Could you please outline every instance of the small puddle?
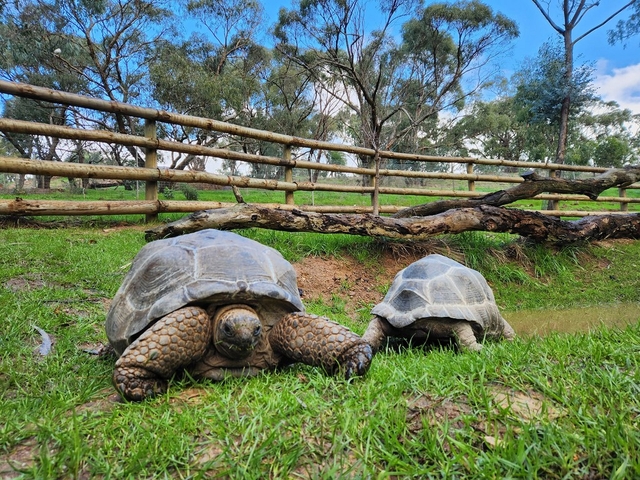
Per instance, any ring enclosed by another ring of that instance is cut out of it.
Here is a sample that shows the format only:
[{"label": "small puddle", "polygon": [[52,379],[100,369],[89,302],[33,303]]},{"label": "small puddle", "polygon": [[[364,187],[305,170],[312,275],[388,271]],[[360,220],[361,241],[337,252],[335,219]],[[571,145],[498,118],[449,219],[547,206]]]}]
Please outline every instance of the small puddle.
[{"label": "small puddle", "polygon": [[617,304],[602,305],[580,308],[549,310],[527,310],[502,313],[504,317],[519,335],[544,335],[551,332],[573,333],[578,332],[585,332],[603,325],[610,327],[622,327],[640,321],[640,303],[623,303]]}]

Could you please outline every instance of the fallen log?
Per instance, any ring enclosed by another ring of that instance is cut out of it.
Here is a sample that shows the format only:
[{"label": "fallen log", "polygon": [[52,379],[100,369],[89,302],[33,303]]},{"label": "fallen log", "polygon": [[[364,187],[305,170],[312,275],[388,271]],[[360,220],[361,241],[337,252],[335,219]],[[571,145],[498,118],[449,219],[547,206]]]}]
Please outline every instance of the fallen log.
[{"label": "fallen log", "polygon": [[613,238],[623,238],[640,239],[640,214],[607,215],[595,217],[587,217],[573,221],[565,221],[536,212],[517,209],[482,205],[476,207],[455,209],[427,217],[396,218],[375,216],[370,214],[326,214],[269,208],[251,204],[240,204],[233,207],[196,212],[182,219],[146,231],[147,241],[176,236],[208,228],[225,230],[251,228],[256,227],[276,230],[324,233],[342,233],[356,235],[420,240],[443,234],[453,234],[468,231],[485,231],[518,234],[535,242],[562,245]]},{"label": "fallen log", "polygon": [[640,166],[630,166],[625,168],[611,169],[595,177],[589,179],[573,180],[551,177],[543,177],[533,172],[527,172],[521,175],[525,181],[508,189],[493,192],[484,196],[467,199],[460,199],[436,201],[403,209],[394,214],[393,218],[404,218],[439,214],[448,210],[471,207],[475,207],[480,205],[503,206],[514,202],[518,200],[529,199],[544,192],[554,193],[583,194],[594,200],[605,190],[614,187],[626,187],[640,180]]}]

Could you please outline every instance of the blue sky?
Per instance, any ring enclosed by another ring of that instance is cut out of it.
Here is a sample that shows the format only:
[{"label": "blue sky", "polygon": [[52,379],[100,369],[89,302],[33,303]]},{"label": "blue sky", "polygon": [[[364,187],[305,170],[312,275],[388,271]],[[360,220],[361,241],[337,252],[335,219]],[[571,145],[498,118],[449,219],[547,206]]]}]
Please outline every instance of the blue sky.
[{"label": "blue sky", "polygon": [[[626,48],[621,45],[610,45],[607,40],[608,24],[578,42],[575,48],[577,62],[590,62],[596,66],[596,84],[599,94],[606,100],[615,100],[623,107],[640,114],[640,35],[632,40]],[[559,35],[546,20],[531,0],[483,0],[488,5],[512,19],[519,25],[520,37],[514,41],[512,54],[505,61],[505,71],[507,75],[528,58],[535,57],[541,44],[549,39],[560,39]],[[576,33],[580,35],[609,15],[623,4],[623,0],[605,0],[584,18]],[[274,22],[280,7],[291,8],[292,0],[264,0],[265,12]],[[559,12],[552,18],[560,20]],[[551,4],[555,5],[558,0],[551,0]],[[615,25],[615,20],[609,23]]]}]

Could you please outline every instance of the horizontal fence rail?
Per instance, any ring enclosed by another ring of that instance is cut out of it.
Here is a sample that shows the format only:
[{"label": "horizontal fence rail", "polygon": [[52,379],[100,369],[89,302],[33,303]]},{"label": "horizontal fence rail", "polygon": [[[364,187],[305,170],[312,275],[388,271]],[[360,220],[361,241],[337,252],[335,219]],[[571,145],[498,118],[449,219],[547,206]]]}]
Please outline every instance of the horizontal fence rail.
[{"label": "horizontal fence rail", "polygon": [[[524,178],[514,175],[491,175],[474,173],[474,165],[589,173],[596,174],[604,172],[606,168],[467,157],[442,157],[374,150],[361,147],[307,139],[244,127],[210,119],[179,114],[112,101],[108,101],[39,87],[0,80],[0,92],[38,100],[107,112],[134,116],[145,120],[144,136],[116,133],[103,130],[82,129],[4,118],[0,118],[0,131],[5,132],[118,145],[141,148],[146,152],[145,168],[84,164],[23,159],[11,157],[0,157],[0,172],[78,178],[129,180],[146,182],[145,200],[89,202],[30,200],[0,200],[0,214],[41,215],[89,215],[144,214],[149,221],[166,212],[190,212],[206,209],[228,207],[231,203],[158,200],[157,182],[204,183],[226,187],[251,188],[285,192],[285,204],[274,204],[273,207],[332,213],[394,213],[402,208],[394,205],[343,206],[295,205],[294,192],[299,191],[372,194],[372,200],[380,194],[474,198],[486,194],[475,191],[476,182],[505,183],[520,183]],[[283,157],[264,156],[156,138],[158,121],[285,145]],[[285,167],[284,180],[262,179],[189,170],[173,170],[157,167],[157,151],[175,152],[213,158]],[[465,167],[466,173],[401,170],[381,168],[377,169],[325,164],[291,158],[291,147],[334,151],[393,160],[458,164]],[[368,176],[372,178],[392,178],[458,180],[467,182],[467,191],[384,186],[374,180],[372,186],[344,185],[293,180],[293,169],[321,170],[327,172]],[[598,197],[597,202],[619,203],[621,213],[627,213],[629,204],[640,203],[640,198],[626,197],[626,189],[620,189],[617,197]],[[590,200],[584,195],[541,194],[534,198],[542,200],[581,202]],[[617,212],[612,211],[592,212],[556,209],[544,213],[563,216],[582,216]],[[626,188],[640,188],[638,184]]]}]

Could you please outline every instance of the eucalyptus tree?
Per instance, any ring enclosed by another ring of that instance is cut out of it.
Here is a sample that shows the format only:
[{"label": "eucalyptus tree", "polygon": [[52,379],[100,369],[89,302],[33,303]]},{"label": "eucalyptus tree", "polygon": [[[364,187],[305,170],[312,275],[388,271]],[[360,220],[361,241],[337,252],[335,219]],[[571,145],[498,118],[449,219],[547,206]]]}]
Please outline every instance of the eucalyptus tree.
[{"label": "eucalyptus tree", "polygon": [[[542,101],[543,89],[553,90],[553,81],[545,81],[531,72],[538,71],[534,61],[530,61],[512,77],[511,83],[515,92],[505,92],[497,98],[489,101],[478,100],[471,105],[463,116],[448,132],[448,140],[456,154],[521,161],[546,162],[553,160],[558,136],[557,122],[552,122],[553,116],[542,115],[541,109],[530,104],[534,101]],[[616,102],[604,102],[592,94],[571,105],[574,111],[569,126],[565,163],[570,164],[609,167],[619,167],[638,158],[637,132],[640,128],[640,116],[634,116],[630,110],[620,108]],[[560,106],[555,104],[555,108],[548,109],[557,117]],[[543,66],[549,67],[548,63],[542,62]]]},{"label": "eucalyptus tree", "polygon": [[[556,140],[557,131],[555,127],[544,122],[532,122],[530,109],[521,103],[515,91],[519,80],[525,80],[524,76],[517,74],[508,82],[512,87],[502,91],[492,100],[477,99],[465,108],[464,113],[446,133],[444,141],[449,147],[453,155],[467,156],[514,161],[528,161],[545,162],[553,153],[553,146]],[[490,172],[506,168],[476,164],[475,169],[479,172]]]},{"label": "eucalyptus tree", "polygon": [[636,36],[640,31],[640,2],[636,1],[633,4],[633,12],[625,19],[617,22],[615,27],[609,31],[609,42],[613,44],[618,43],[626,43],[632,37]]},{"label": "eucalyptus tree", "polygon": [[[297,136],[320,141],[329,141],[338,135],[341,117],[340,106],[320,88],[309,71],[276,50],[272,50],[270,66],[264,70],[264,78],[260,79],[262,100],[257,102],[260,107],[256,112],[256,122],[252,125],[261,129],[292,136]],[[289,145],[291,157],[319,163],[323,162],[342,161],[338,156],[332,156],[329,152],[316,148],[297,148]],[[280,178],[285,168],[266,165],[252,164],[252,172],[257,176],[269,178]],[[285,146],[263,141],[257,143],[260,147],[260,154],[283,156]],[[316,182],[320,174],[319,170],[309,168],[308,173],[310,182]]]},{"label": "eucalyptus tree", "polygon": [[[22,135],[10,132],[0,132],[0,154],[4,156],[16,156],[24,158],[31,158],[32,154],[35,150],[35,138],[30,135]],[[33,112],[39,109],[33,109],[33,103],[28,104],[20,98],[14,98],[7,101],[3,107],[2,115],[10,118],[20,115],[20,111],[27,107]],[[25,174],[22,173],[18,175],[2,174],[3,182],[8,181],[15,181],[14,192],[19,193],[24,190]]]},{"label": "eucalyptus tree", "polygon": [[[355,118],[348,123],[349,133],[356,144],[380,149],[381,126],[385,123],[381,119],[381,97],[389,94],[390,89],[388,76],[396,67],[397,63],[391,55],[392,48],[396,48],[390,30],[412,11],[418,5],[412,0],[393,0],[382,6],[378,29],[371,32],[364,26],[367,16],[364,3],[357,0],[338,1],[330,0],[306,0],[291,10],[281,9],[274,33],[276,40],[276,49],[306,70],[320,88],[324,89],[326,95],[345,106]],[[360,160],[367,166],[371,166],[372,159],[365,157]]]},{"label": "eucalyptus tree", "polygon": [[[305,69],[289,58],[274,49],[272,59],[272,65],[263,83],[265,102],[265,123],[262,128],[293,136],[300,136],[321,141],[328,141],[336,128],[336,118],[332,100],[322,93],[314,81],[314,77]],[[310,161],[320,162],[326,156],[324,151],[316,149],[292,149],[292,154],[299,157],[304,156]],[[318,180],[319,170],[309,170],[309,180],[313,182]]]},{"label": "eucalyptus tree", "polygon": [[[530,137],[527,158],[534,161],[556,162],[565,163],[567,159],[567,151],[580,126],[579,119],[593,104],[598,99],[593,84],[593,67],[587,63],[573,68],[571,77],[566,77],[566,65],[564,59],[563,47],[556,42],[550,41],[541,46],[536,57],[525,61],[520,69],[513,75],[512,82],[516,89],[514,100],[519,111],[520,121],[525,123],[532,130],[526,134]],[[562,143],[562,157],[558,158],[558,147]],[[571,98],[571,103],[565,103],[562,98]]]},{"label": "eucalyptus tree", "polygon": [[[169,2],[141,0],[14,0],[6,3],[1,12],[2,46],[5,54],[0,65],[0,76],[12,80],[55,88],[109,100],[141,104],[148,102],[148,64],[153,55],[153,47],[166,31],[162,23],[170,17]],[[124,133],[141,132],[140,120],[118,113],[101,113],[75,108],[68,119],[83,125],[93,124],[101,128]],[[117,163],[133,162],[138,165],[143,165],[142,155],[136,148],[130,147],[125,151],[112,145],[111,155]]]},{"label": "eucalyptus tree", "polygon": [[575,69],[571,81],[567,84],[565,77],[562,49],[557,43],[547,42],[540,49],[537,56],[525,60],[508,82],[509,87],[492,101],[476,101],[449,132],[450,141],[458,146],[460,155],[472,154],[486,157],[525,161],[550,162],[555,159],[562,105],[558,99],[568,93],[572,99],[568,128],[568,150],[566,159],[568,163],[586,163],[591,156],[587,141],[581,136],[583,119],[589,112],[597,98],[592,83],[593,69],[587,64]]},{"label": "eucalyptus tree", "polygon": [[[67,122],[69,109],[64,106],[56,106],[43,102],[39,102],[24,98],[18,97],[6,100],[2,109],[2,117],[58,125],[62,125]],[[52,161],[61,161],[63,153],[60,149],[60,139],[55,137],[30,135],[1,130],[0,135],[7,143],[12,145],[15,152],[22,158]],[[38,188],[49,189],[51,176],[36,176]],[[21,177],[22,184],[25,177]]]},{"label": "eucalyptus tree", "polygon": [[[159,47],[160,54],[158,60],[150,69],[151,82],[155,99],[162,108],[179,113],[215,119],[247,126],[257,127],[257,117],[262,115],[260,105],[261,78],[269,60],[268,50],[254,43],[242,53],[227,59],[219,69],[215,67],[220,47],[203,38],[194,37],[178,45],[166,43]],[[253,149],[251,143],[241,138],[201,129],[170,124],[163,126],[162,135],[177,141],[206,146],[223,146],[251,153]],[[202,158],[192,154],[176,154],[171,155],[170,168],[178,169],[193,168]]]},{"label": "eucalyptus tree", "polygon": [[[550,41],[543,44],[538,51],[537,57],[526,60],[514,76],[513,81],[516,87],[516,99],[526,110],[529,114],[532,122],[551,124],[559,127],[564,120],[567,124],[564,128],[568,130],[569,121],[583,110],[593,101],[597,98],[593,82],[594,76],[594,68],[589,64],[582,64],[578,67],[573,68],[571,77],[567,78],[563,55],[562,46],[556,42]],[[567,111],[562,98],[572,98]],[[568,116],[565,120],[565,109]]]},{"label": "eucalyptus tree", "polygon": [[581,127],[580,138],[574,145],[586,145],[590,146],[588,162],[599,167],[614,168],[619,168],[625,165],[637,163],[640,158],[640,141],[637,136],[640,129],[640,115],[635,115],[628,109],[623,109],[615,102],[609,102],[597,101],[591,110],[582,115],[579,122]]},{"label": "eucalyptus tree", "polygon": [[[6,188],[8,184],[14,184],[14,191],[17,192],[21,191],[24,185],[24,175],[20,175],[8,173],[0,173],[0,189]],[[16,154],[16,150],[4,137],[0,136],[0,155],[5,156],[12,156]]]},{"label": "eucalyptus tree", "polygon": [[[253,0],[184,0],[175,4],[180,11],[180,16],[189,35],[185,38],[180,37],[166,38],[157,47],[158,56],[150,69],[151,81],[154,97],[162,107],[173,111],[236,123],[247,126],[254,126],[261,115],[261,81],[270,63],[270,52],[260,44],[260,34],[266,30],[261,3]],[[179,141],[186,141],[200,145],[222,145],[252,153],[256,145],[249,141],[202,130],[177,126],[169,126],[165,134]],[[195,155],[174,155],[171,160],[171,168],[185,169],[194,163]],[[226,165],[235,172],[235,161]]]},{"label": "eucalyptus tree", "polygon": [[[377,151],[390,149],[411,132],[416,139],[421,126],[434,118],[443,110],[460,108],[467,96],[486,85],[486,78],[479,73],[480,69],[497,50],[518,34],[516,24],[479,1],[460,1],[452,4],[434,3],[421,10],[418,0],[389,0],[367,3],[360,0],[303,0],[294,10],[281,9],[278,22],[274,29],[277,49],[311,73],[324,91],[351,112],[352,118],[349,124],[352,140],[357,144]],[[378,155],[359,159],[365,167],[379,166]]]},{"label": "eucalyptus tree", "polygon": [[[25,6],[20,11],[16,3],[11,4],[7,3],[0,12],[0,48],[3,53],[0,57],[0,76],[5,79],[33,84],[75,92],[86,84],[74,74],[57,73],[54,66],[58,52],[47,44],[48,32],[43,25],[33,22],[34,9]],[[69,112],[66,106],[40,102],[20,97],[5,99],[2,106],[2,113],[4,117],[50,124],[63,125],[69,122]],[[36,158],[46,160],[60,160],[62,153],[59,149],[59,138],[19,134],[2,130],[0,133],[5,141],[11,144],[17,154],[24,158]],[[37,176],[38,188],[49,188],[50,177]],[[25,27],[30,22],[30,28]],[[25,177],[21,177],[22,184]]]},{"label": "eucalyptus tree", "polygon": [[274,51],[271,66],[264,81],[265,109],[265,116],[269,118],[274,127],[274,131],[290,135],[299,135],[313,127],[308,122],[316,107],[317,93],[314,87],[313,79],[305,69],[300,68],[298,64]]},{"label": "eucalyptus tree", "polygon": [[449,135],[451,144],[456,147],[458,155],[511,160],[521,160],[525,155],[527,142],[526,134],[529,130],[528,126],[520,120],[513,96],[507,95],[489,101],[479,100],[473,103],[466,114],[451,128]]},{"label": "eucalyptus tree", "polygon": [[[637,14],[640,10],[640,0],[608,0],[605,4],[599,0],[532,0],[552,28],[561,36],[564,51],[563,66],[563,74],[566,85],[572,84],[574,74],[574,48],[579,41],[618,18],[625,12],[635,8]],[[559,130],[557,147],[555,157],[556,163],[564,163],[566,152],[569,130],[569,122],[573,97],[568,89],[555,100],[560,104]],[[603,6],[609,9],[604,14],[600,13],[605,8],[596,9]],[[587,16],[591,18],[591,23],[585,26]],[[559,20],[553,19],[556,13]],[[578,28],[584,26],[583,30],[578,31]]]}]

